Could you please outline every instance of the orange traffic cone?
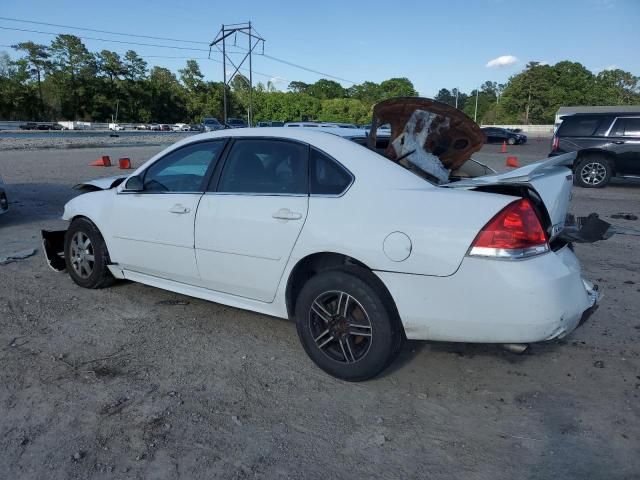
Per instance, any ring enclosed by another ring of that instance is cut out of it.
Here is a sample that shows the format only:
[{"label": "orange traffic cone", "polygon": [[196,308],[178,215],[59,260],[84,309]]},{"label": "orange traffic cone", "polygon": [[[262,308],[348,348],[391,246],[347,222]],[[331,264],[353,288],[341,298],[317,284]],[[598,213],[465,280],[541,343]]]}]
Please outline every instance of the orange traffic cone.
[{"label": "orange traffic cone", "polygon": [[507,153],[507,150],[506,141],[503,141],[503,143],[501,149],[501,153]]},{"label": "orange traffic cone", "polygon": [[110,157],[105,155],[98,159],[90,163],[89,165],[92,166],[110,167],[111,165]]},{"label": "orange traffic cone", "polygon": [[508,156],[506,159],[506,166],[509,167],[516,167],[514,168],[520,167],[518,160],[519,159],[515,156]]},{"label": "orange traffic cone", "polygon": [[130,159],[126,157],[119,159],[119,168],[122,169],[131,169],[132,167]]}]

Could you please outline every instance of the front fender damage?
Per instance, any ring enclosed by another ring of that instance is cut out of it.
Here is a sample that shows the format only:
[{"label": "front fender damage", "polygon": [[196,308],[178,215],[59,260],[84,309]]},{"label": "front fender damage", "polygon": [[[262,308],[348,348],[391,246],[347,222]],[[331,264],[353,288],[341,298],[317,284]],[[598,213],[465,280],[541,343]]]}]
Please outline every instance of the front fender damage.
[{"label": "front fender damage", "polygon": [[66,271],[66,266],[64,254],[64,242],[66,230],[50,231],[52,230],[41,230],[41,234],[43,250],[48,266],[53,270],[57,272],[62,272]]}]

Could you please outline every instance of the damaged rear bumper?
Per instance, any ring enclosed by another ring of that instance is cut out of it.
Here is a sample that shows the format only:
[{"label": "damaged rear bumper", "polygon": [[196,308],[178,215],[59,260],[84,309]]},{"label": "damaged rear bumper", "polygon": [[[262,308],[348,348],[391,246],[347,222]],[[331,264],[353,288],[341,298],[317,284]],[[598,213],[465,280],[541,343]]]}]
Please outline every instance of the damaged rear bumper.
[{"label": "damaged rear bumper", "polygon": [[507,261],[465,258],[457,272],[449,277],[436,277],[387,272],[376,272],[387,287],[396,303],[407,337],[413,339],[479,343],[531,343],[561,338],[572,332],[596,309],[600,296],[596,287],[582,278],[579,262],[567,245],[559,250],[522,261]]},{"label": "damaged rear bumper", "polygon": [[66,269],[66,265],[64,255],[64,241],[66,230],[53,231],[47,230],[41,230],[41,235],[43,250],[48,266],[53,270],[57,272],[64,272]]}]

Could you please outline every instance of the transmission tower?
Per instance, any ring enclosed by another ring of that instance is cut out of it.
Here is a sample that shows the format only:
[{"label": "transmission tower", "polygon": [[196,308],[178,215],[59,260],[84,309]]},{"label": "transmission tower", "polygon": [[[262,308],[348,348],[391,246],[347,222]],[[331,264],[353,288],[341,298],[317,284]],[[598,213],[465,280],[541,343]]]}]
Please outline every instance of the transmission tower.
[{"label": "transmission tower", "polygon": [[[264,44],[265,40],[257,33],[250,22],[235,24],[222,24],[221,28],[214,40],[210,43],[209,58],[211,54],[211,48],[214,46],[221,51],[223,55],[223,75],[224,91],[223,95],[224,107],[224,123],[226,126],[227,120],[227,89],[245,61],[248,59],[249,63],[249,100],[248,123],[251,127],[253,118],[252,105],[252,57],[254,49],[261,44],[262,48],[262,54],[264,54]],[[227,38],[234,34],[234,46],[236,46],[237,33],[246,35],[248,38],[248,50],[240,62],[236,65],[227,52]],[[227,61],[235,69],[227,80]],[[222,43],[222,49],[220,49],[219,43]]]}]

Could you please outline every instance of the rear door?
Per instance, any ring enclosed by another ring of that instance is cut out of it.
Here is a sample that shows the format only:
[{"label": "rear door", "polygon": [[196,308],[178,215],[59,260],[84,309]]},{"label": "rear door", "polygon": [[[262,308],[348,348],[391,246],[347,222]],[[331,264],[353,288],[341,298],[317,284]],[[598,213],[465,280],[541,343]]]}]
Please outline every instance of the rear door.
[{"label": "rear door", "polygon": [[608,135],[610,143],[609,150],[616,154],[616,173],[624,175],[640,175],[640,117],[623,117],[616,119]]},{"label": "rear door", "polygon": [[197,263],[203,286],[210,289],[266,302],[273,301],[277,287],[289,257],[306,219],[308,207],[308,145],[290,141],[270,138],[243,138],[235,140],[230,149],[219,177],[203,197],[198,208],[195,229],[195,243]]}]

